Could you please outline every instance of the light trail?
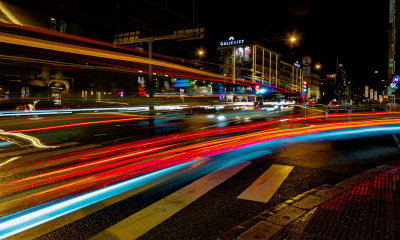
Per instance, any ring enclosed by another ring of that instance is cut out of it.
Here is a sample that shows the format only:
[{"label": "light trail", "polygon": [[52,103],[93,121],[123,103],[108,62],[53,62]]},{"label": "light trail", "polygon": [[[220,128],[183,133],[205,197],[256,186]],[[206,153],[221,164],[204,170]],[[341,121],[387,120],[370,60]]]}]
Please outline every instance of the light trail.
[{"label": "light trail", "polygon": [[[163,156],[169,156],[156,161],[164,161],[172,157],[176,158],[178,153],[180,159],[187,157],[189,158],[194,156],[203,158],[213,156],[215,151],[227,151],[230,149],[257,144],[261,141],[267,141],[307,134],[311,134],[319,132],[326,131],[349,128],[370,126],[379,125],[396,124],[400,123],[399,119],[393,120],[386,120],[364,121],[326,124],[317,126],[309,126],[304,128],[290,129],[285,129],[275,128],[242,135],[222,138],[193,144],[186,146],[148,155],[139,156],[134,158],[131,157],[171,147],[167,146],[160,148],[153,148],[148,150],[125,154],[114,157],[97,160],[93,162],[79,165],[37,175],[32,177],[21,179],[11,182],[1,184],[0,187],[11,185],[14,186],[7,190],[3,189],[1,194],[7,194],[32,187],[67,179],[73,177],[95,172],[140,161],[147,159],[152,159]],[[32,183],[18,186],[14,185],[28,181],[33,181]],[[89,170],[86,167],[96,166]],[[63,175],[58,175],[64,172],[70,172]],[[37,178],[49,177],[41,180]],[[153,160],[149,162],[157,163]],[[102,165],[108,163],[111,165]],[[72,171],[82,169],[75,172]],[[204,153],[208,154],[202,155]],[[112,163],[114,161],[118,162]]]},{"label": "light trail", "polygon": [[29,212],[29,208],[26,214],[8,217],[8,216],[0,218],[0,239],[6,238],[34,227],[50,221],[67,214],[91,205],[122,193],[134,188],[136,188],[161,177],[185,167],[192,163],[186,163],[161,170],[139,177],[132,179],[110,186],[73,198],[48,206],[44,206],[44,207],[35,211]]},{"label": "light trail", "polygon": [[[133,107],[122,107],[100,108],[96,108],[74,109],[68,109],[46,110],[37,110],[24,112],[20,111],[0,111],[0,117],[5,116],[3,117],[16,116],[41,115],[67,114],[75,113],[80,112],[94,112],[117,111],[121,112],[128,111],[138,111],[136,112],[145,111],[149,111],[149,106],[137,107],[131,106]],[[155,110],[172,110],[183,109],[189,107],[186,105],[160,105],[158,106],[154,106]]]},{"label": "light trail", "polygon": [[0,117],[20,116],[40,115],[48,115],[65,114],[70,114],[73,112],[71,111],[57,111],[51,110],[45,111],[47,110],[43,110],[42,111],[20,112],[22,111],[12,111],[0,112]]},{"label": "light trail", "polygon": [[[104,186],[114,186],[118,182],[124,183],[128,178],[132,180],[158,170],[184,163],[189,163],[195,160],[208,158],[216,155],[229,153],[233,151],[263,144],[287,144],[283,139],[288,139],[292,141],[306,141],[320,138],[345,137],[354,137],[358,135],[385,134],[400,131],[399,123],[400,119],[389,119],[361,120],[349,122],[332,122],[291,129],[280,127],[271,128],[249,133],[249,126],[242,126],[239,131],[248,132],[243,134],[187,144],[180,147],[165,144],[175,144],[184,140],[193,140],[199,137],[210,136],[232,132],[235,128],[227,128],[220,132],[216,129],[204,130],[199,133],[193,132],[177,134],[130,143],[90,150],[79,153],[85,157],[78,161],[93,159],[82,164],[51,171],[34,176],[20,179],[15,181],[3,183],[0,187],[1,192],[6,195],[14,192],[49,184],[64,181],[64,184],[49,188],[44,191],[35,193],[15,201],[16,205],[35,201],[41,203],[47,202],[59,197],[67,196],[71,194],[81,194],[97,188],[102,188],[94,192],[102,190]],[[254,124],[255,129],[282,121],[278,120],[274,123],[266,122]],[[132,152],[134,148],[141,151]],[[32,226],[40,224],[36,221]],[[125,149],[126,153],[118,152]],[[116,156],[106,156],[112,153]],[[287,118],[285,121],[290,122]],[[70,212],[62,212],[66,214]]]},{"label": "light trail", "polygon": [[17,25],[22,25],[21,22],[19,22],[17,18],[5,7],[1,1],[0,2],[0,11],[13,23]]},{"label": "light trail", "polygon": [[6,33],[2,33],[0,36],[0,42],[17,45],[36,48],[67,53],[96,57],[107,59],[116,60],[120,60],[128,62],[147,64],[151,64],[155,66],[165,67],[171,69],[173,69],[185,72],[193,73],[208,77],[213,80],[218,81],[224,80],[231,83],[230,78],[222,76],[218,74],[205,71],[176,64],[165,62],[159,60],[151,59],[143,57],[135,56],[122,53],[114,52],[98,49],[91,48],[82,46],[76,46],[68,44],[55,42],[27,37]]},{"label": "light trail", "polygon": [[[129,190],[135,187],[137,187],[136,182],[148,177],[151,176],[153,177],[161,172],[169,171],[174,168],[182,166],[182,164],[162,170],[138,177],[119,183],[76,197],[51,205],[45,205],[41,208],[36,207],[34,211],[25,210],[26,214],[14,214],[1,218],[0,220],[4,220],[0,225],[0,229],[1,237],[7,237],[52,220],[56,218],[103,200]],[[321,131],[328,131],[336,128],[332,126],[327,126],[311,127],[293,130],[291,134],[282,134],[277,133],[267,139],[271,140],[275,140],[279,139],[279,136],[304,136],[304,133],[314,134],[306,139],[318,138],[322,136],[328,136],[332,135],[337,136],[354,135],[354,133],[360,134],[365,133],[377,133],[379,134],[391,132],[396,132],[400,131],[400,127],[370,127],[364,128],[369,123],[358,122],[347,127],[343,124],[339,127],[340,131],[331,132],[321,135]],[[372,124],[388,124],[399,123],[400,119],[396,121],[376,121]],[[362,128],[349,130],[342,130],[345,128],[353,128],[356,127],[362,127]],[[222,153],[226,150],[217,150],[218,155]],[[206,153],[206,155],[212,155],[216,153],[214,148],[214,153]],[[237,147],[234,146],[230,148],[230,152]],[[216,147],[214,142],[214,147],[210,147],[207,151]],[[85,182],[85,180],[79,180],[78,183]],[[184,153],[179,154],[180,159]],[[170,156],[168,158],[172,158],[175,156]],[[113,170],[114,174],[117,170]],[[185,164],[190,164],[190,161]]]},{"label": "light trail", "polygon": [[62,118],[44,119],[27,121],[21,122],[3,123],[0,124],[0,126],[7,126],[14,125],[29,124],[36,123],[49,122],[53,122],[71,120],[76,120],[89,119],[108,118],[119,118],[122,116],[118,116],[112,115],[114,116],[100,116],[84,117],[80,117]]},{"label": "light trail", "polygon": [[[164,146],[162,147],[154,148],[136,152],[114,156],[112,157],[100,159],[100,160],[83,164],[81,164],[50,172],[41,174],[26,178],[21,179],[11,182],[6,183],[6,185],[24,182],[29,181],[35,181],[35,185],[39,185],[50,182],[54,182],[60,180],[64,180],[72,177],[79,176],[85,174],[86,168],[94,166],[98,167],[94,169],[91,169],[91,172],[95,172],[120,165],[123,165],[127,163],[120,160],[135,156],[149,153],[170,147],[171,146]],[[38,180],[38,178],[42,178],[52,176],[54,175],[58,175],[55,179],[50,179]],[[116,161],[117,165],[108,166],[106,165],[101,166],[96,166],[112,162],[113,162]],[[17,189],[13,188],[13,192],[17,191],[22,190],[21,188]],[[70,172],[66,175],[59,175],[59,174]],[[81,170],[77,172],[72,172],[70,171]],[[0,184],[0,187],[5,185],[4,184]],[[133,162],[131,160],[129,163]]]},{"label": "light trail", "polygon": [[[151,145],[152,146],[158,146],[162,144],[168,144],[177,143],[181,141],[210,137],[222,134],[239,133],[245,131],[263,130],[262,128],[277,124],[284,122],[292,123],[305,121],[303,117],[297,117],[286,115],[291,118],[265,122],[244,124],[239,126],[230,126],[219,128],[202,130],[194,132],[188,132],[184,134],[174,134],[163,137],[152,138],[147,140],[140,140],[133,143],[135,144],[129,143],[121,145],[121,147],[112,146],[112,147],[97,148],[95,152],[91,154],[92,150],[87,150],[73,154],[69,157],[42,162],[37,162],[36,164],[41,164],[55,162],[62,162],[67,159],[73,158],[73,155],[86,154],[86,157],[74,161],[85,161],[96,158],[103,157],[109,154],[114,154],[117,152],[126,152]],[[347,114],[336,114],[332,117],[347,117]],[[357,113],[356,116],[365,116],[370,115],[370,113]],[[321,116],[316,116],[311,119],[325,118],[323,115]],[[386,112],[378,113],[378,112],[374,115],[384,115]],[[20,166],[21,168],[27,166],[35,164],[28,164],[24,166]],[[302,127],[298,123],[296,127]],[[316,124],[325,124],[323,123],[313,123]]]},{"label": "light trail", "polygon": [[[46,29],[28,26],[24,26],[6,23],[8,22],[4,20],[4,23],[0,23],[0,25],[8,28],[17,29],[29,32],[37,33],[55,37],[68,40],[78,41],[82,43],[86,43],[111,48],[115,48],[131,52],[138,54],[144,54],[148,55],[148,52],[145,50],[139,50],[134,48],[123,46],[111,44],[112,43],[92,39],[74,35],[66,33],[61,33],[53,31]],[[154,56],[178,62],[182,62],[181,58],[172,57],[155,53],[151,53]],[[189,60],[184,60],[183,59],[184,63],[189,63],[193,65],[199,65],[199,63]],[[205,65],[200,64],[200,67]],[[209,66],[204,66],[207,67]]]},{"label": "light trail", "polygon": [[7,131],[8,133],[23,132],[30,132],[45,131],[59,129],[75,127],[86,126],[90,125],[103,124],[119,122],[134,121],[141,120],[145,120],[149,118],[141,118],[133,117],[131,118],[116,119],[110,120],[105,120],[86,122],[75,123],[69,124],[61,125],[45,127],[28,129],[23,129],[17,130]]},{"label": "light trail", "polygon": [[[128,62],[146,64],[152,64],[152,65],[180,71],[186,74],[161,71],[157,74],[165,74],[173,76],[182,77],[193,78],[201,80],[221,82],[228,83],[232,83],[232,80],[228,77],[222,76],[216,73],[201,70],[159,60],[153,59],[116,52],[109,51],[100,49],[96,49],[88,47],[55,42],[39,39],[27,37],[6,33],[2,33],[0,36],[0,42],[16,45],[31,47],[35,48],[67,53],[72,53],[82,55],[114,60],[120,60]],[[236,85],[240,85],[250,87],[254,85],[253,81],[241,79],[236,82]],[[295,93],[285,89],[270,85],[268,86],[289,93]],[[124,69],[129,69],[134,70],[131,68],[117,65],[102,63],[108,65]],[[197,74],[200,76],[186,75],[189,73],[193,74]],[[147,72],[145,69],[140,71]],[[152,72],[156,73],[157,69]]]},{"label": "light trail", "polygon": [[9,163],[18,159],[19,158],[21,157],[19,156],[11,158],[10,159],[0,164],[0,168],[1,167]]},{"label": "light trail", "polygon": [[30,141],[32,145],[38,148],[55,148],[59,146],[48,146],[41,143],[39,139],[31,136],[26,135],[22,133],[6,132],[5,131],[0,129],[0,135],[12,136],[15,137],[26,140]]}]

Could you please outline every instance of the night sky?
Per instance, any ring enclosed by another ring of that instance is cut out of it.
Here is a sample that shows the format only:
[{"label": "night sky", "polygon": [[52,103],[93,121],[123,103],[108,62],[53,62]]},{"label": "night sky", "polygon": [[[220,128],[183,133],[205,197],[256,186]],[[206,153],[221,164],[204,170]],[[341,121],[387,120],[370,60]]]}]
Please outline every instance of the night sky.
[{"label": "night sky", "polygon": [[[389,0],[378,0],[373,4],[358,0],[300,0],[260,1],[250,0],[237,2],[229,1],[217,1],[204,0],[196,2],[195,19],[196,25],[206,27],[209,38],[218,41],[233,35],[260,42],[264,46],[269,47],[283,54],[283,58],[290,61],[309,55],[313,57],[314,62],[319,61],[323,66],[322,75],[336,72],[336,58],[344,64],[348,78],[352,83],[353,90],[362,89],[366,85],[383,88],[382,79],[387,79],[388,36],[387,36],[389,9]],[[264,42],[260,39],[282,35],[294,31],[300,33],[302,39],[298,47],[291,49],[282,42],[274,43]],[[177,10],[186,9],[187,18],[191,18],[191,7],[192,1],[185,1],[187,5],[182,5],[182,1],[168,0],[168,6]],[[375,70],[378,70],[378,74],[374,74]],[[173,5],[177,1],[181,3]]]}]

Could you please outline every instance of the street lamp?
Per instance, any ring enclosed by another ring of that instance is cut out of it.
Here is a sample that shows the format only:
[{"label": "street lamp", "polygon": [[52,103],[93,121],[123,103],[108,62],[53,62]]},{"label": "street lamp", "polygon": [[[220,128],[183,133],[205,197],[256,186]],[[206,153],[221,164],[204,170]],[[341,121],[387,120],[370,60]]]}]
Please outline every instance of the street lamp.
[{"label": "street lamp", "polygon": [[285,41],[288,43],[293,44],[297,44],[299,39],[299,34],[295,33],[288,33],[285,35],[280,35],[273,37],[262,39],[264,41],[269,43],[270,42],[275,42],[284,40]]},{"label": "street lamp", "polygon": [[319,71],[317,70],[321,70],[322,67],[321,64],[318,63],[314,66],[315,70]]},{"label": "street lamp", "polygon": [[286,44],[290,46],[292,48],[298,45],[299,44],[298,41],[298,36],[295,35],[297,34],[292,33],[294,34],[289,34],[286,39]]},{"label": "street lamp", "polygon": [[197,54],[199,57],[203,57],[205,55],[205,51],[203,49],[199,49],[197,52]]}]

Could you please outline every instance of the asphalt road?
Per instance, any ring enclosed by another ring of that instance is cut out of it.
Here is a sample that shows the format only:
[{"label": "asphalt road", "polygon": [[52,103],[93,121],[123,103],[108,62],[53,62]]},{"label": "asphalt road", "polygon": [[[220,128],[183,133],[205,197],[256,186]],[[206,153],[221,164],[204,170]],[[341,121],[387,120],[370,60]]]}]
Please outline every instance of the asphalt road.
[{"label": "asphalt road", "polygon": [[[222,233],[275,205],[314,187],[324,184],[333,184],[358,173],[398,158],[399,150],[391,134],[377,137],[336,141],[317,140],[300,143],[292,143],[269,148],[263,154],[240,161],[248,163],[244,167],[196,198],[190,203],[143,234],[139,239],[214,239]],[[179,112],[150,115],[143,113],[90,113],[34,118],[7,119],[0,124],[0,129],[11,131],[26,129],[32,129],[109,119],[139,118],[135,120],[77,126],[70,126],[54,129],[35,131],[26,131],[26,134],[37,137],[43,144],[54,145],[76,142],[75,149],[91,144],[104,147],[146,139],[156,136],[164,136],[216,129],[230,126],[237,127],[247,124],[278,120],[277,123],[267,128],[280,127],[290,128],[309,124],[316,124],[317,120],[301,121],[289,124],[279,120],[295,117],[302,110],[296,109],[290,112],[268,112],[264,110],[242,111],[198,112],[194,115],[189,115]],[[128,218],[163,201],[170,196],[191,185],[218,170],[227,162],[238,157],[228,152],[192,163],[180,171],[166,175],[145,187],[112,201],[104,201],[71,215],[70,219],[62,218],[44,224],[24,233],[41,239],[88,239],[104,232]],[[278,165],[293,166],[293,170],[284,180],[268,202],[259,202],[237,198],[238,196],[270,168],[272,164]],[[35,149],[26,142],[16,139],[13,144],[2,147],[4,153],[10,153],[33,149],[31,153],[25,155],[18,160],[7,164],[6,170],[16,166],[26,166],[30,171],[19,170],[18,174],[1,176],[0,184],[39,174],[44,170],[29,168],[30,164],[37,164],[37,160],[44,161],[50,157],[39,158]],[[202,138],[179,141],[179,147],[215,140],[224,137],[236,136],[250,132],[258,132],[260,128],[250,129],[239,132],[223,132]],[[0,198],[0,209],[10,209],[14,199],[28,193],[21,191]],[[71,162],[65,162],[58,167],[74,166]],[[54,155],[61,149],[46,154]],[[340,121],[350,121],[347,116]],[[250,151],[241,155],[253,155]],[[47,190],[34,188],[30,191]]]},{"label": "asphalt road", "polygon": [[[335,184],[351,176],[393,160],[398,159],[400,153],[391,136],[353,141],[313,143],[290,145],[277,150],[273,154],[254,160],[250,165],[179,212],[145,234],[139,239],[216,239],[218,235],[236,226],[273,206],[315,187],[325,184]],[[191,174],[171,179],[166,183],[143,192],[135,196],[104,208],[97,212],[49,233],[38,239],[87,239],[106,229],[148,206],[162,199],[208,173],[211,169],[203,169]],[[242,192],[264,172],[269,168],[272,164],[278,164],[294,166],[293,170],[273,196],[268,203],[263,203],[239,199],[236,197]]]}]

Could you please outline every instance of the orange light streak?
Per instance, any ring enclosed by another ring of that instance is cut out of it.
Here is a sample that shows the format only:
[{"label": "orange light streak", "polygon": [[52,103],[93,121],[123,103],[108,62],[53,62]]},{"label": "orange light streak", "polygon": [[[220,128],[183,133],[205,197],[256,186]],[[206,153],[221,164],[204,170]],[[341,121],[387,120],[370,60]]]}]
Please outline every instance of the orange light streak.
[{"label": "orange light streak", "polygon": [[105,186],[129,178],[142,175],[162,168],[193,160],[194,159],[205,158],[240,148],[278,139],[333,130],[364,127],[389,125],[394,124],[400,124],[400,119],[379,119],[375,120],[361,120],[350,122],[336,122],[320,125],[314,125],[300,128],[288,129],[283,129],[279,127],[246,134],[205,141],[206,142],[196,143],[177,148],[167,149],[171,146],[164,146],[153,149],[152,154],[146,156],[146,149],[142,152],[130,153],[112,157],[105,158],[101,158],[97,161],[77,166],[70,167],[15,181],[2,184],[1,189],[2,194],[9,194],[26,189],[46,184],[50,184],[57,181],[66,180],[65,185],[55,187],[23,198],[33,202],[36,199],[41,202],[63,196],[67,194],[75,193]]},{"label": "orange light streak", "polygon": [[146,64],[151,64],[155,66],[159,66],[197,74],[213,78],[218,79],[230,80],[230,78],[222,76],[218,74],[200,70],[175,64],[153,59],[151,60],[148,58],[142,57],[121,53],[108,51],[99,49],[95,49],[87,47],[82,46],[78,46],[62,43],[55,42],[27,37],[6,33],[2,33],[0,36],[0,42],[12,44],[55,51],[69,53],[102,58],[116,60],[120,60],[130,62]]},{"label": "orange light streak", "polygon": [[69,124],[54,126],[44,127],[40,128],[26,129],[17,130],[7,131],[8,132],[29,132],[44,131],[58,129],[73,127],[83,126],[90,125],[107,123],[122,122],[126,121],[145,120],[149,118],[122,118],[124,119],[105,120],[98,121],[84,122]]}]

